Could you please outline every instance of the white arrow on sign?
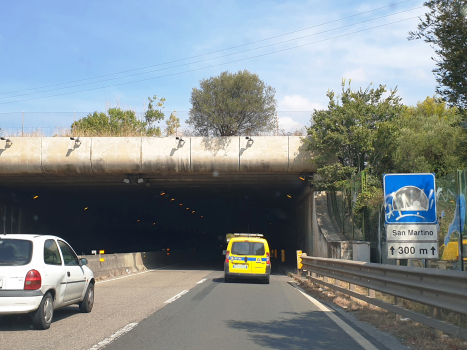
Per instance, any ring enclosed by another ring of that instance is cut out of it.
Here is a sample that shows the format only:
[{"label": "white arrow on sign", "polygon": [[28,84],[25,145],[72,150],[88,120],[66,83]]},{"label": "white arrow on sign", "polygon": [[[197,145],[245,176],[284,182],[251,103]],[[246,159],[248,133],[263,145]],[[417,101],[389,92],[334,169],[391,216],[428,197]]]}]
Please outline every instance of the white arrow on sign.
[{"label": "white arrow on sign", "polygon": [[391,259],[437,259],[439,255],[438,252],[438,242],[409,243],[399,242],[388,242],[388,258]]}]

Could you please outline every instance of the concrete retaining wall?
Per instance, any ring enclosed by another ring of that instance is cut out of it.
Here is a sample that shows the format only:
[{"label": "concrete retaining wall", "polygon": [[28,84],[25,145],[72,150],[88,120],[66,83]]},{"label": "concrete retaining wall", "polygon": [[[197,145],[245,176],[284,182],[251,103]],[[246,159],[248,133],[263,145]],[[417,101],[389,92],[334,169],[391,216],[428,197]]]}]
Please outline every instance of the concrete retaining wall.
[{"label": "concrete retaining wall", "polygon": [[[85,255],[79,256],[88,260],[87,266],[92,270],[96,279],[101,280],[143,271],[177,264],[186,261],[190,256],[190,252],[180,251],[172,251],[168,256],[166,251],[161,251],[157,252],[146,252],[124,253],[97,255]],[[100,258],[104,258],[105,262],[100,262]]]},{"label": "concrete retaining wall", "polygon": [[0,174],[35,174],[40,173],[73,174],[93,173],[98,174],[121,173],[133,174],[146,173],[180,174],[185,173],[212,173],[216,171],[223,173],[291,173],[316,172],[316,166],[311,162],[312,156],[307,150],[302,137],[296,136],[254,136],[252,141],[242,137],[219,137],[215,138],[201,137],[186,138],[182,142],[172,137],[161,138],[135,137],[104,137],[80,138],[80,145],[68,137],[45,137],[41,138],[31,137],[16,137],[10,138],[13,143],[8,146],[5,141],[0,141]]}]

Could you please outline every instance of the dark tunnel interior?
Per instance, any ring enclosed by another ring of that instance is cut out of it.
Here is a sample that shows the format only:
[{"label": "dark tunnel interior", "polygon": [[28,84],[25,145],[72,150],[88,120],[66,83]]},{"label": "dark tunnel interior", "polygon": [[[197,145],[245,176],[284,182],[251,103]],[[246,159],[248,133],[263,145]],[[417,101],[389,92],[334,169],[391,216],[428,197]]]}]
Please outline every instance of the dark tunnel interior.
[{"label": "dark tunnel interior", "polygon": [[[130,183],[123,182],[125,175],[114,175],[110,177],[55,177],[45,175],[39,178],[17,177],[0,190],[4,212],[2,233],[52,234],[63,238],[71,244],[78,254],[91,254],[91,250],[103,250],[107,253],[118,253],[143,251],[178,250],[193,251],[207,259],[218,259],[226,245],[226,233],[262,233],[268,241],[271,248],[291,250],[296,248],[297,234],[294,227],[296,201],[309,185],[297,176],[225,176],[218,179],[206,178],[187,178],[169,181],[142,175],[130,178]],[[138,183],[137,178],[144,178],[144,182]]]}]

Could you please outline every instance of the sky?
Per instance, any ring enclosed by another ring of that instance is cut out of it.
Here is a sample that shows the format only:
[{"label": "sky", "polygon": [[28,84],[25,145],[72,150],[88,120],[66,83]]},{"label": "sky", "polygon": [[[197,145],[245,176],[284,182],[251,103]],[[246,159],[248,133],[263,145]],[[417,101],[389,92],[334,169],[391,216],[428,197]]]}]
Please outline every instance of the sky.
[{"label": "sky", "polygon": [[247,69],[275,89],[281,128],[289,131],[310,125],[312,110],[327,108],[327,90],[340,91],[342,79],[351,79],[351,87],[356,89],[381,84],[390,89],[396,88],[404,104],[412,105],[434,94],[436,82],[432,71],[435,67],[433,49],[421,40],[407,41],[408,32],[416,29],[420,17],[427,11],[422,1],[413,0],[375,1],[234,0],[91,1],[27,1],[2,1],[0,5],[0,127],[17,127],[24,111],[26,127],[70,125],[68,121],[94,111],[104,111],[109,107],[118,106],[142,112],[147,105],[148,96],[164,97],[166,117],[174,110],[184,123],[189,114],[191,92],[200,82],[224,71],[234,72]]}]

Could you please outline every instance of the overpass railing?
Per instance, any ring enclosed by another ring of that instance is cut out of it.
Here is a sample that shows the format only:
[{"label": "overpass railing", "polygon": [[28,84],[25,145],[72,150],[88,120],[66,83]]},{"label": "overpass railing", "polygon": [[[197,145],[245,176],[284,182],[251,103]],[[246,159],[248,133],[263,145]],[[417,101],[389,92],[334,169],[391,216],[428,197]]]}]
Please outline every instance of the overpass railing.
[{"label": "overpass railing", "polygon": [[[467,330],[440,320],[440,310],[444,309],[467,316],[467,272],[387,265],[346,260],[310,257],[303,253],[302,258],[303,270],[307,272],[308,279],[337,291],[359,299],[387,310],[427,325],[444,332],[467,340]],[[430,306],[431,317],[406,309],[402,307],[402,298],[418,303]],[[375,298],[375,290],[395,297],[395,305]],[[368,288],[368,295],[361,294],[356,291],[355,285]],[[349,282],[348,288],[340,286],[339,281]],[[327,278],[332,278],[336,282],[332,283]]]}]

